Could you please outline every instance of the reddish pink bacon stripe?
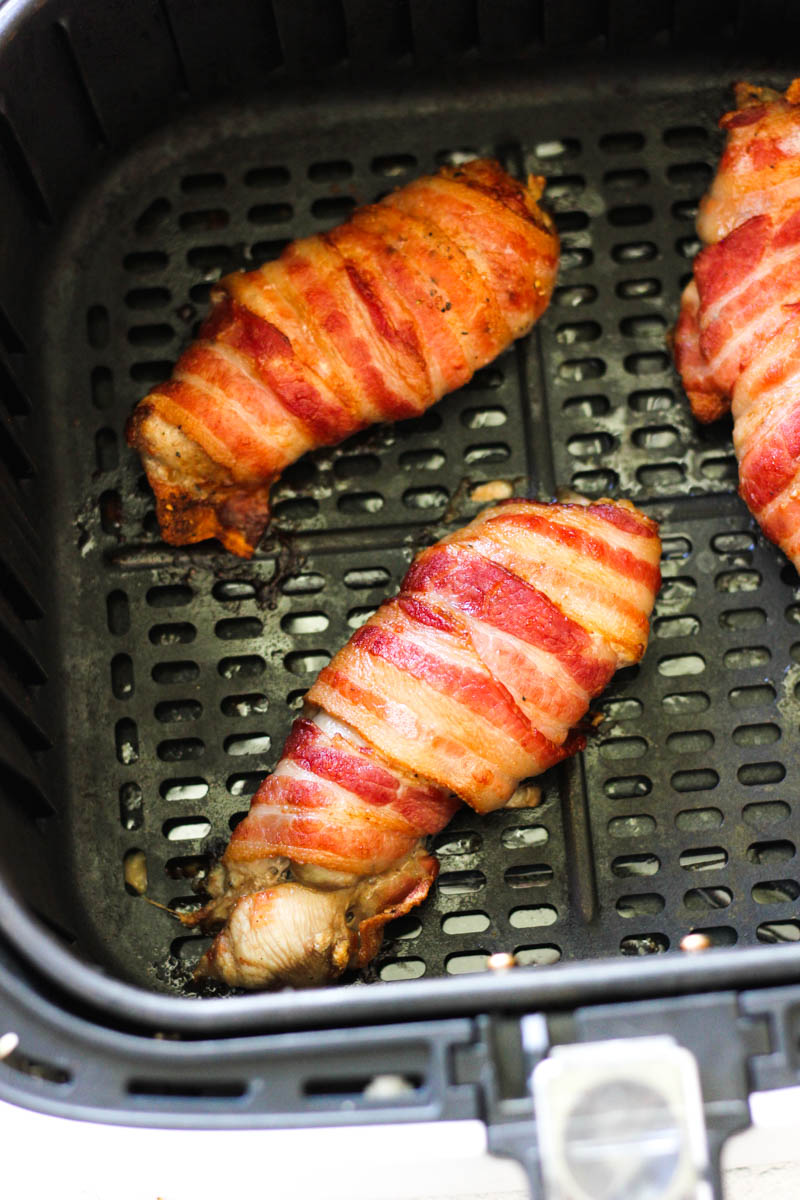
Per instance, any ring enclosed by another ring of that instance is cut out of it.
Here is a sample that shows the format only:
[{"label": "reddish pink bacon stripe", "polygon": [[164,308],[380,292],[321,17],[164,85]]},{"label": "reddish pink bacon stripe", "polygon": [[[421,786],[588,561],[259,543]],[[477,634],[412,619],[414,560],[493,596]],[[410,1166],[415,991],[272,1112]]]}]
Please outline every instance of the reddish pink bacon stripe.
[{"label": "reddish pink bacon stripe", "polygon": [[[403,593],[431,592],[449,601],[456,610],[491,625],[554,655],[584,690],[595,694],[603,689],[612,672],[605,657],[599,659],[597,649],[587,631],[575,621],[565,616],[547,596],[506,569],[491,562],[468,546],[451,544],[434,547],[423,553],[410,569],[404,582]],[[406,608],[412,602],[403,595],[399,602]]]},{"label": "reddish pink bacon stripe", "polygon": [[[259,788],[248,815],[234,831],[206,917],[223,916],[228,923],[203,962],[202,970],[248,987],[297,980],[318,983],[366,960],[376,951],[385,921],[422,898],[435,872],[420,839],[443,828],[461,797],[480,813],[506,804],[520,782],[576,752],[584,740],[578,727],[591,700],[618,664],[638,658],[617,636],[612,615],[622,606],[634,609],[646,627],[654,596],[660,545],[654,524],[630,508],[603,501],[595,505],[545,505],[523,501],[488,510],[451,540],[424,551],[408,573],[397,598],[382,605],[321,673],[307,695],[308,713],[296,721],[275,771]],[[601,549],[621,569],[638,575],[638,605],[606,590],[599,627],[593,573],[575,570],[576,563],[594,563]],[[590,596],[584,617],[563,614],[555,597],[521,578],[537,571],[562,597],[567,581],[574,611]],[[572,578],[563,553],[558,571],[549,573],[538,558],[547,544],[545,525],[559,544],[570,541]],[[506,521],[514,526],[514,538],[502,547],[502,565],[488,558],[485,529]],[[288,882],[269,887],[277,873],[287,870]]]},{"label": "reddish pink bacon stripe", "polygon": [[[413,418],[507,347],[513,338],[527,331],[549,302],[557,265],[558,241],[552,223],[536,205],[544,181],[531,178],[525,186],[512,179],[494,162],[479,160],[415,183],[360,212],[339,228],[292,243],[275,263],[223,279],[212,293],[216,306],[201,332],[207,346],[237,354],[241,379],[214,392],[213,403],[200,401],[206,382],[200,373],[191,383],[197,393],[181,393],[181,403],[191,409],[190,422],[175,421],[170,385],[152,390],[127,426],[130,444],[140,451],[156,497],[158,518],[165,539],[180,545],[215,533],[232,552],[247,556],[254,550],[254,532],[266,524],[265,493],[282,471],[312,445],[336,442],[374,421]],[[259,439],[276,450],[257,459],[252,450]],[[245,452],[248,470],[235,471]]]},{"label": "reddish pink bacon stripe", "polygon": [[795,497],[800,476],[800,417],[798,410],[796,341],[800,300],[800,80],[795,80],[784,96],[767,89],[737,84],[737,110],[721,119],[729,137],[713,184],[700,206],[697,229],[706,245],[694,261],[694,279],[685,292],[674,342],[676,361],[694,412],[700,420],[713,420],[727,408],[726,396],[732,397],[734,447],[739,461],[740,493],[764,529],[800,569],[800,527],[793,524],[800,513]]}]

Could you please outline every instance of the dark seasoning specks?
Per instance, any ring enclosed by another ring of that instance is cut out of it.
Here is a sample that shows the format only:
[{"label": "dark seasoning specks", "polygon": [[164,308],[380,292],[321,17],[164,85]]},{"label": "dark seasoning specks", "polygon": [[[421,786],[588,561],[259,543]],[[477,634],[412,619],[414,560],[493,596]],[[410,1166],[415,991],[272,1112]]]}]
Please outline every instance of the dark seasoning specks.
[{"label": "dark seasoning specks", "polygon": [[[148,144],[85,201],[61,250],[67,301],[51,314],[48,361],[62,366],[45,381],[54,413],[65,390],[76,397],[77,421],[66,434],[68,490],[61,515],[75,589],[64,601],[63,651],[76,685],[66,719],[69,854],[79,940],[121,977],[158,989],[183,989],[206,940],[140,900],[125,864],[145,865],[148,897],[181,910],[199,903],[192,886],[224,843],[279,749],[314,674],[399,582],[415,550],[476,513],[473,487],[499,478],[520,494],[552,496],[557,485],[589,495],[628,496],[662,521],[664,581],[644,662],[618,676],[599,705],[605,717],[584,755],[545,776],[542,807],[480,817],[464,809],[435,843],[442,870],[432,898],[393,926],[368,978],[406,979],[483,970],[488,953],[512,950],[522,964],[675,950],[686,931],[703,930],[714,946],[797,940],[800,884],[791,819],[797,793],[800,644],[795,572],[763,541],[736,494],[730,427],[696,428],[670,364],[665,338],[697,246],[692,220],[720,149],[714,121],[728,97],[718,88],[626,104],[524,104],[428,114],[422,105],[396,121],[347,118],[301,137],[281,113],[231,115]],[[274,525],[251,564],[204,547],[176,551],[160,543],[149,488],[122,432],[135,400],[164,377],[195,329],[219,274],[273,257],[293,237],[325,228],[414,175],[474,153],[496,153],[511,171],[543,173],[562,239],[562,265],[553,303],[535,332],[422,418],[394,427],[375,427],[335,449],[321,449],[287,470],[274,492]]]}]

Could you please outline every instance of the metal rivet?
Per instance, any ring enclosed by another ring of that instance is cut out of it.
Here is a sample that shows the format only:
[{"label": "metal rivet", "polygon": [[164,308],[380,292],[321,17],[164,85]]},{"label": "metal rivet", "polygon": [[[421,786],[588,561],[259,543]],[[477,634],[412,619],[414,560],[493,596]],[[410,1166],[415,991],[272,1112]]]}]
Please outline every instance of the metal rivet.
[{"label": "metal rivet", "polygon": [[19,1044],[19,1037],[14,1031],[9,1031],[0,1036],[0,1060],[7,1058],[15,1051]]},{"label": "metal rivet", "polygon": [[688,953],[695,953],[704,951],[710,948],[711,944],[710,940],[706,934],[700,933],[689,933],[682,938],[680,942],[680,949]]},{"label": "metal rivet", "polygon": [[498,952],[489,956],[487,960],[487,969],[494,971],[506,970],[517,966],[517,961],[515,955],[509,952]]}]

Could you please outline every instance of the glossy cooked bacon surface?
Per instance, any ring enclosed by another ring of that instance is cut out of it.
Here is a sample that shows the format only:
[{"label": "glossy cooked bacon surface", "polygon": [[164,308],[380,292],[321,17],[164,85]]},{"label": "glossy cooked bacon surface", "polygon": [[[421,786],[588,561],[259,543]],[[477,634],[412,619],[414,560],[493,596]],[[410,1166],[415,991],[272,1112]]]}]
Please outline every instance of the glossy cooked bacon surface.
[{"label": "glossy cooked bacon surface", "polygon": [[423,899],[436,875],[436,863],[425,851],[422,838],[443,828],[462,799],[481,813],[506,805],[522,780],[543,771],[582,746],[581,724],[590,704],[618,668],[637,662],[647,646],[648,620],[659,584],[660,542],[655,524],[628,504],[610,502],[558,504],[512,501],[490,508],[464,528],[421,553],[409,569],[398,595],[382,605],[323,670],[307,695],[305,713],[295,723],[277,767],[256,792],[249,814],[236,828],[211,887],[215,897],[196,920],[227,922],[199,969],[244,987],[323,982],[350,966],[364,966],[379,948],[383,924]]},{"label": "glossy cooked bacon surface", "polygon": [[731,409],[734,420],[734,445],[739,463],[740,493],[767,535],[800,566],[800,399],[797,368],[800,303],[800,80],[795,80],[785,94],[741,84],[736,89],[737,108],[720,121],[728,140],[713,184],[701,204],[696,228],[706,245],[694,261],[694,277],[685,290],[674,336],[675,359],[696,418],[709,422]]},{"label": "glossy cooked bacon surface", "polygon": [[171,379],[140,401],[128,425],[128,440],[141,454],[155,497],[162,534],[169,543],[184,544],[215,536],[236,555],[251,556],[269,517],[269,490],[284,468],[315,446],[335,443],[371,423],[412,418],[461,384],[531,327],[549,302],[557,268],[558,242],[551,219],[536,204],[545,182],[537,176],[519,184],[491,160],[476,160],[418,180],[355,213],[344,226],[293,242],[278,259],[257,270],[225,277],[212,293],[213,307],[195,342],[180,356]]}]

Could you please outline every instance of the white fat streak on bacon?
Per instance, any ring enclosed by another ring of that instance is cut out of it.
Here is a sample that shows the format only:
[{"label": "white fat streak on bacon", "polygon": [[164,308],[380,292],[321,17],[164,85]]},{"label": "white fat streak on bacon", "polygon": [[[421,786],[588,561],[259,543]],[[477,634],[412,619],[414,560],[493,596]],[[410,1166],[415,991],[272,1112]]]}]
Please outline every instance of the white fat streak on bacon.
[{"label": "white fat streak on bacon", "polygon": [[[418,386],[411,388],[398,363],[388,339],[377,336],[370,315],[348,276],[344,260],[339,252],[318,237],[314,236],[294,242],[291,248],[293,262],[306,261],[312,274],[308,276],[313,287],[331,291],[332,300],[339,312],[349,321],[353,335],[358,339],[366,359],[371,367],[381,376],[387,390],[413,404],[418,411],[423,411],[427,406],[426,396]],[[376,405],[374,420],[386,420],[386,413]],[[295,279],[296,294],[300,291]],[[320,332],[325,339],[324,327]],[[348,366],[351,376],[353,368]]]},{"label": "white fat streak on bacon", "polygon": [[[318,322],[309,319],[301,299],[295,295],[279,261],[272,261],[256,271],[231,275],[224,280],[224,288],[234,300],[280,330],[289,340],[293,352],[308,373],[311,380],[330,400],[355,417],[361,416],[361,395],[349,379],[349,369],[339,355],[336,347],[323,337]],[[367,412],[362,419],[370,421],[371,417]]]},{"label": "white fat streak on bacon", "polygon": [[[281,455],[292,453],[303,454],[316,444],[305,425],[287,409],[268,385],[256,375],[247,357],[225,342],[218,341],[202,343],[211,351],[245,377],[253,387],[259,390],[263,402],[269,411],[271,441],[280,449]],[[259,416],[259,424],[263,424],[263,418]]]},{"label": "white fat streak on bacon", "polygon": [[513,635],[472,617],[467,617],[466,621],[475,651],[492,676],[501,678],[517,704],[534,726],[556,745],[563,744],[570,730],[586,713],[591,697],[568,673],[556,656]]},{"label": "white fat streak on bacon", "polygon": [[[587,628],[593,628],[616,649],[622,664],[638,661],[647,638],[647,624],[643,617],[651,608],[653,596],[652,590],[545,536],[498,522],[485,528],[485,537],[473,536],[470,540],[476,550],[489,559],[513,571],[524,581],[544,592],[568,617]],[[635,606],[635,616],[621,611],[620,600],[628,607]]]},{"label": "white fat streak on bacon", "polygon": [[[733,288],[715,305],[703,305],[700,311],[701,345],[713,376],[727,389],[733,386],[740,371],[745,367],[760,343],[780,329],[788,319],[787,305],[800,301],[800,248],[796,244],[781,252],[765,251],[758,268],[737,287]],[[709,352],[707,333],[717,321],[727,322],[732,330],[717,352]]]},{"label": "white fat streak on bacon", "polygon": [[[734,389],[732,411],[734,418],[733,441],[740,462],[759,437],[765,434],[786,415],[787,407],[797,396],[800,385],[800,359],[797,355],[798,327],[796,321],[786,324],[783,328],[741,374]],[[776,365],[785,359],[788,370],[775,380],[765,377],[771,372],[774,376]]]},{"label": "white fat streak on bacon", "polygon": [[511,796],[520,778],[537,772],[536,764],[516,776],[507,764],[500,764],[480,752],[494,740],[494,729],[465,711],[464,706],[384,660],[373,656],[361,655],[347,663],[347,678],[381,698],[381,709],[379,713],[343,694],[341,688],[327,684],[324,675],[312,687],[312,700],[356,726],[367,740],[379,747],[384,757],[404,765],[427,780],[458,794],[479,811],[487,811],[500,806]]}]

